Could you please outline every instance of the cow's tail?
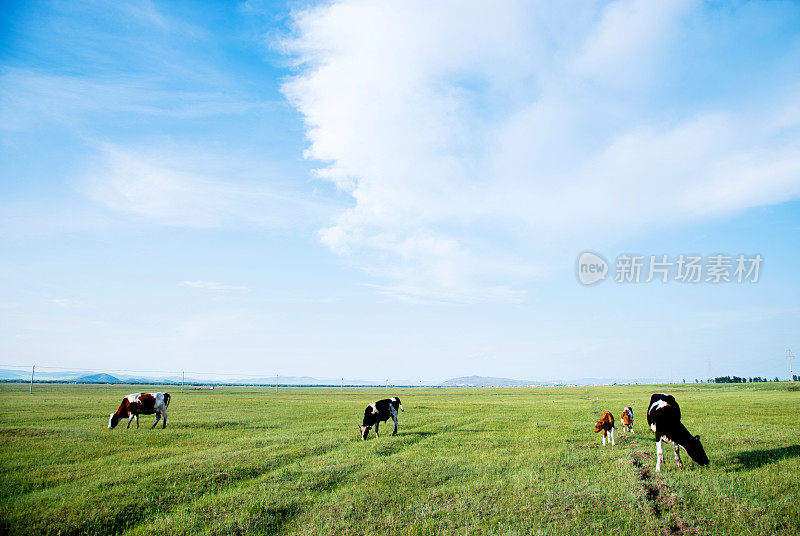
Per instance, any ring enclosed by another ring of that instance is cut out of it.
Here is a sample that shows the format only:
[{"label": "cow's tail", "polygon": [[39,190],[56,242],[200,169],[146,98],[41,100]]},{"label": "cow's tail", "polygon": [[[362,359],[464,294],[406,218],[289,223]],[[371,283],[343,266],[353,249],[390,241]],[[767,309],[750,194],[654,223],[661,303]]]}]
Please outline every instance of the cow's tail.
[{"label": "cow's tail", "polygon": [[171,398],[169,393],[164,393],[164,399],[165,407],[168,408],[170,401]]}]

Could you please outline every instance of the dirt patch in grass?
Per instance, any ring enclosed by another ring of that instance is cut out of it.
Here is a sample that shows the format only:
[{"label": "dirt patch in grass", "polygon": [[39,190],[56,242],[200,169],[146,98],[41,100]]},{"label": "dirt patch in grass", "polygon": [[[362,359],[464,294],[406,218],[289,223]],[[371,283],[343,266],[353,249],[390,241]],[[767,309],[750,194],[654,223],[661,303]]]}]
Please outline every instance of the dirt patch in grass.
[{"label": "dirt patch in grass", "polygon": [[649,456],[645,452],[638,451],[633,453],[632,463],[637,475],[646,506],[653,515],[660,520],[662,527],[662,534],[667,535],[693,536],[699,534],[688,522],[674,512],[681,504],[681,499],[677,494],[673,493],[668,485],[654,476],[646,462]]}]

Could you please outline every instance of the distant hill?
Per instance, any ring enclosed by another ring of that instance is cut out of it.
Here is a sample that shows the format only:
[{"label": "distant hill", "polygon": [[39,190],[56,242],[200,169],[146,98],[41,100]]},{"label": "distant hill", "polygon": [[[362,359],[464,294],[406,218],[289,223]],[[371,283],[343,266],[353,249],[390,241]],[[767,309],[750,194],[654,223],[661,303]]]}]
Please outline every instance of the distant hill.
[{"label": "distant hill", "polygon": [[87,375],[76,379],[75,381],[79,383],[122,383],[121,380],[111,375],[104,373],[100,373],[98,374]]},{"label": "distant hill", "polygon": [[487,377],[479,376],[465,376],[449,379],[442,383],[441,386],[446,387],[520,387],[536,385],[552,385],[552,383],[523,380],[518,380],[506,378]]},{"label": "distant hill", "polygon": [[450,379],[440,384],[443,387],[515,387],[538,386],[573,385],[605,385],[628,384],[648,384],[669,383],[668,380],[656,378],[638,378],[634,379],[612,378],[582,378],[569,380],[551,381],[541,382],[543,381],[521,380],[503,378],[476,376],[465,376]]}]

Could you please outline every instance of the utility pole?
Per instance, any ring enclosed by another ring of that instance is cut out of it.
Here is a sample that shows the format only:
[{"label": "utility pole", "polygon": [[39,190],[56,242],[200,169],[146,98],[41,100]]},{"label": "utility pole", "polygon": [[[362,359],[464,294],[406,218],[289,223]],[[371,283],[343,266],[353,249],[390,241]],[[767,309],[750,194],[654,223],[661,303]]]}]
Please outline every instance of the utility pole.
[{"label": "utility pole", "polygon": [[386,389],[388,392],[388,379],[386,379]]},{"label": "utility pole", "polygon": [[789,371],[790,381],[794,382],[794,377],[792,369],[792,364],[791,359],[792,357],[790,348],[787,348],[786,352],[789,364]]},{"label": "utility pole", "polygon": [[181,386],[180,392],[183,393],[185,377],[185,372],[182,371],[182,375]]},{"label": "utility pole", "polygon": [[276,374],[276,375],[275,392],[278,393],[278,374]]},{"label": "utility pole", "polygon": [[34,378],[35,372],[35,363],[32,367],[32,372],[30,384],[29,389],[29,393],[32,393],[32,386]]}]

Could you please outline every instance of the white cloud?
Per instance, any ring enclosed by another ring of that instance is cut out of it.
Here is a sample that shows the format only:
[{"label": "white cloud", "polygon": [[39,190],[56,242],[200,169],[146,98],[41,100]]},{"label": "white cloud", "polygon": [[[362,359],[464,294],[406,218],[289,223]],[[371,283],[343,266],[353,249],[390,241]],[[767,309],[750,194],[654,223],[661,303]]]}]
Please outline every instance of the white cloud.
[{"label": "white cloud", "polygon": [[[371,274],[388,281],[379,287],[410,297],[464,300],[518,299],[520,285],[546,271],[553,251],[562,248],[583,248],[611,235],[621,238],[651,228],[787,200],[800,195],[800,163],[796,87],[771,88],[775,103],[758,96],[709,103],[676,94],[666,103],[659,87],[681,88],[680,66],[692,32],[703,32],[702,6],[688,0],[665,5],[639,0],[586,4],[535,2],[388,2],[343,0],[295,13],[295,34],[282,45],[297,60],[298,74],[284,85],[284,92],[305,118],[309,158],[324,163],[318,174],[352,195],[356,203],[319,232],[322,242]],[[713,80],[714,73],[702,73],[695,82]]]},{"label": "white cloud", "polygon": [[114,114],[150,116],[154,118],[187,119],[227,115],[252,114],[275,108],[275,103],[259,101],[228,88],[211,87],[193,91],[176,88],[164,88],[162,83],[156,76],[136,76],[125,75],[101,76],[57,75],[28,70],[8,68],[0,76],[0,130],[20,131],[60,122],[69,126],[81,125],[85,128]]},{"label": "white cloud", "polygon": [[297,190],[274,176],[270,164],[235,155],[220,156],[201,148],[183,148],[166,147],[161,150],[141,150],[105,145],[100,161],[79,186],[93,200],[113,210],[131,214],[160,225],[205,228],[241,224],[269,227],[301,226],[320,221],[332,210],[324,202]]},{"label": "white cloud", "polygon": [[657,78],[655,71],[674,37],[676,28],[683,17],[689,13],[696,2],[692,0],[675,0],[668,2],[654,2],[647,0],[617,0],[608,4],[603,10],[598,22],[589,33],[573,63],[573,67],[582,75],[597,81],[610,84],[621,90],[634,85],[644,84]]},{"label": "white cloud", "polygon": [[63,298],[55,298],[50,300],[53,304],[59,307],[66,308],[81,308],[86,307],[86,303],[78,300]]},{"label": "white cloud", "polygon": [[250,289],[245,286],[234,285],[212,281],[183,281],[178,284],[182,286],[207,290],[220,291],[249,291]]}]

